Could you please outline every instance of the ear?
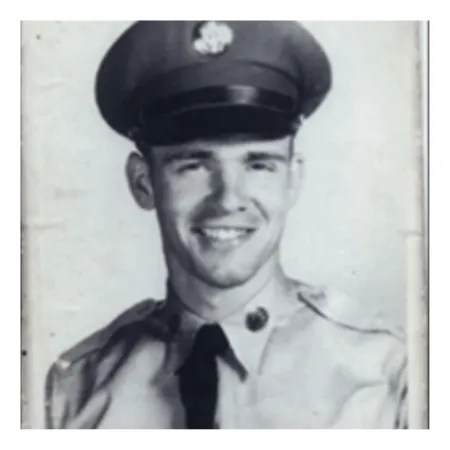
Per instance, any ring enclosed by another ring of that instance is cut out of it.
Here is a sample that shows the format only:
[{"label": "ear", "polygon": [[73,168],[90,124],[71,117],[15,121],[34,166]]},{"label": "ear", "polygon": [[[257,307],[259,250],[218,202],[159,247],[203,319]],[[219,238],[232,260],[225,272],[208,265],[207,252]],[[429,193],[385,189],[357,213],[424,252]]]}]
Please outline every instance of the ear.
[{"label": "ear", "polygon": [[134,199],[139,206],[146,210],[152,210],[154,207],[154,196],[150,174],[150,169],[147,162],[143,156],[133,151],[129,156],[126,163],[126,174],[130,191]]},{"label": "ear", "polygon": [[298,198],[300,191],[303,179],[304,161],[303,157],[299,154],[294,153],[292,156],[290,166],[290,175],[289,198],[289,202],[291,207],[295,204]]}]

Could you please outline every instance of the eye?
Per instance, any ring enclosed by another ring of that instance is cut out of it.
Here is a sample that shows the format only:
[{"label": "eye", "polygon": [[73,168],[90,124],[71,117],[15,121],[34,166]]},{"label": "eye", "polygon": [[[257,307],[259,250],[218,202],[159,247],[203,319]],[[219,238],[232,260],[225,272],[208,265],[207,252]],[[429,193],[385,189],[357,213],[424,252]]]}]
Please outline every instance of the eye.
[{"label": "eye", "polygon": [[274,172],[277,170],[277,166],[275,162],[271,161],[255,161],[249,163],[248,166],[252,171],[259,171]]},{"label": "eye", "polygon": [[202,167],[202,163],[197,161],[193,161],[191,162],[183,163],[179,165],[175,168],[176,173],[181,174],[187,172],[193,172],[201,168]]}]

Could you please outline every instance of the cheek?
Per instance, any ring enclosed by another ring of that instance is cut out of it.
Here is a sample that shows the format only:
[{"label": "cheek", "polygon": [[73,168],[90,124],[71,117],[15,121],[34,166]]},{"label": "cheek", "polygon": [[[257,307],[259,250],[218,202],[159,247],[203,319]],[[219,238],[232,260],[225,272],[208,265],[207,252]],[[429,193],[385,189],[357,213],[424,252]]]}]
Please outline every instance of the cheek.
[{"label": "cheek", "polygon": [[288,208],[290,203],[289,184],[287,178],[284,174],[267,174],[263,176],[253,177],[247,185],[252,187],[249,190],[249,194],[254,201],[263,209],[265,210],[270,217],[284,215]]},{"label": "cheek", "polygon": [[167,175],[161,178],[158,188],[156,191],[157,199],[157,203],[160,211],[163,211],[164,215],[173,220],[181,220],[187,218],[191,213],[203,200],[209,191],[209,185],[207,177],[179,177],[172,175]]}]

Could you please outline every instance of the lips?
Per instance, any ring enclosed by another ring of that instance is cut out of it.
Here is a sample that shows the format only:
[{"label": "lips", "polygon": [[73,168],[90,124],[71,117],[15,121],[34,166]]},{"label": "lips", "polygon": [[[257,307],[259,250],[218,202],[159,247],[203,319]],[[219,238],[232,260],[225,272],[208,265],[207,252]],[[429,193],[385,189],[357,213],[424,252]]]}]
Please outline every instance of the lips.
[{"label": "lips", "polygon": [[194,227],[193,232],[211,241],[216,242],[231,242],[240,240],[249,236],[255,232],[255,228],[243,227],[229,227],[231,226],[221,227],[215,226],[213,227],[204,226],[200,227]]}]

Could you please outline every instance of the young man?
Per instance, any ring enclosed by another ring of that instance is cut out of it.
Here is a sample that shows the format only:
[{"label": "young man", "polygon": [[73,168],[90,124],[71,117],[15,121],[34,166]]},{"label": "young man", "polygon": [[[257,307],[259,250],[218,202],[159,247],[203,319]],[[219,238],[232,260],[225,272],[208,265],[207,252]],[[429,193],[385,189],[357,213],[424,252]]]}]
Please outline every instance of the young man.
[{"label": "young man", "polygon": [[375,327],[358,304],[335,292],[317,290],[286,276],[280,264],[279,249],[287,213],[297,199],[303,161],[293,152],[293,140],[303,120],[309,117],[323,101],[331,86],[331,68],[325,52],[304,27],[292,22],[140,22],[128,29],[109,50],[99,69],[96,88],[99,110],[111,128],[133,140],[139,152],[130,154],[126,168],[130,189],[139,207],[157,212],[168,271],[167,296],[163,301],[146,300],[125,311],[120,317],[61,356],[48,373],[46,395],[47,426],[53,428],[406,428],[406,360],[402,340],[389,331]]}]

